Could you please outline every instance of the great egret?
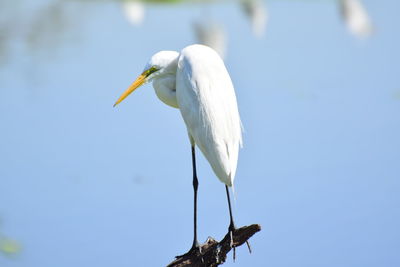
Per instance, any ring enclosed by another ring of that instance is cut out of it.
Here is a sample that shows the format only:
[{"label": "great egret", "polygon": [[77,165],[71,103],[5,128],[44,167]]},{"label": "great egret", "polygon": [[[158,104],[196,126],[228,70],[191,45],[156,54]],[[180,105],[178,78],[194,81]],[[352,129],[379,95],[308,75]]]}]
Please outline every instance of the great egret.
[{"label": "great egret", "polygon": [[197,238],[197,197],[198,181],[196,172],[195,145],[198,146],[210,164],[217,177],[225,184],[229,210],[230,220],[229,231],[232,238],[235,227],[233,219],[228,187],[233,185],[237,164],[239,148],[242,142],[241,125],[233,84],[221,58],[213,49],[203,45],[190,45],[179,53],[175,51],[161,51],[152,56],[141,74],[121,96],[114,105],[115,106],[125,99],[132,92],[144,83],[152,81],[156,94],[161,101],[168,105],[179,109],[187,128],[191,145],[193,174],[194,204],[194,232],[193,245],[187,254],[199,249]]}]

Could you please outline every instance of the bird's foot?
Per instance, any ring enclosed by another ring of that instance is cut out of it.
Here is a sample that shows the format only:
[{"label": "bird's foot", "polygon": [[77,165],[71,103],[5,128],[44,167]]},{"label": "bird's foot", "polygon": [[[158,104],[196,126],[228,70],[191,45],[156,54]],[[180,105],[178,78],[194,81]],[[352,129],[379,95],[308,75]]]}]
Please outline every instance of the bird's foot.
[{"label": "bird's foot", "polygon": [[247,241],[249,240],[246,240],[246,244],[248,248],[250,255],[252,252],[251,247],[249,242]]},{"label": "bird's foot", "polygon": [[233,261],[235,261],[236,257],[236,247],[234,243],[234,234],[236,230],[236,228],[232,222],[231,221],[231,225],[230,223],[228,230],[230,235],[230,246],[233,250]]},{"label": "bird's foot", "polygon": [[[233,259],[235,262],[236,256],[236,246],[234,238],[235,233],[237,230],[233,223],[231,223],[228,229],[230,237],[230,246],[233,250]],[[246,239],[246,244],[248,248],[250,254],[251,253],[252,253],[251,247],[249,242]]]},{"label": "bird's foot", "polygon": [[201,256],[202,256],[202,252],[201,247],[198,243],[199,242],[195,242],[192,246],[190,250],[184,254],[176,256],[176,258],[181,258],[192,255]]}]

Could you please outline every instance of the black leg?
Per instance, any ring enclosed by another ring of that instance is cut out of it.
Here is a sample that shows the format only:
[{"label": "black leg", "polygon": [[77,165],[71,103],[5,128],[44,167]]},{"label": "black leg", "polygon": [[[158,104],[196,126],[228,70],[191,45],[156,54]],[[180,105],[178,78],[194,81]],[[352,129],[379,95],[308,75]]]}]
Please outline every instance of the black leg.
[{"label": "black leg", "polygon": [[235,229],[235,227],[232,214],[232,210],[231,205],[229,192],[228,187],[229,186],[225,185],[227,197],[229,209],[230,221],[229,229],[232,233]]},{"label": "black leg", "polygon": [[[231,240],[231,246],[233,249],[233,258],[235,261],[236,255],[235,247],[233,243],[233,239],[234,233],[236,229],[233,218],[232,214],[232,210],[231,206],[230,197],[229,193],[228,186],[225,185],[227,197],[229,209],[230,220],[230,224],[228,229],[230,234]],[[248,241],[246,241],[246,243],[250,253],[251,253],[251,249],[250,245]]]},{"label": "black leg", "polygon": [[184,257],[184,256],[199,252],[201,255],[201,252],[199,244],[197,238],[197,200],[198,182],[196,170],[195,149],[195,147],[194,142],[191,147],[192,155],[193,178],[194,201],[194,230],[193,243],[191,249],[186,253],[182,255],[176,256],[178,258]]},{"label": "black leg", "polygon": [[194,233],[193,244],[191,250],[196,248],[198,247],[197,232],[197,198],[198,182],[196,168],[195,151],[195,147],[196,146],[192,145],[192,159],[193,175],[193,179],[194,199]]},{"label": "black leg", "polygon": [[236,256],[236,250],[234,244],[234,239],[235,225],[233,219],[231,204],[229,192],[228,187],[229,186],[225,185],[227,197],[229,209],[230,220],[230,224],[228,229],[230,234],[231,244],[232,249],[233,247],[233,260],[235,260]]}]

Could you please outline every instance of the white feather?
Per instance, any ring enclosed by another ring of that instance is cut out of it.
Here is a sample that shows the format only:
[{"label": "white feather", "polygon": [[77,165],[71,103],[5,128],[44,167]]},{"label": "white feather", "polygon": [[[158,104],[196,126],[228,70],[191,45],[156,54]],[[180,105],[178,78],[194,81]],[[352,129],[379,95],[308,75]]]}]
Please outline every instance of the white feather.
[{"label": "white feather", "polygon": [[209,162],[212,168],[219,179],[228,186],[232,186],[236,171],[238,156],[238,152],[242,142],[241,127],[240,119],[234,89],[229,75],[222,60],[215,51],[206,46],[200,45],[193,45],[187,47],[181,51],[178,62],[176,86],[176,94],[178,105],[190,135]]}]

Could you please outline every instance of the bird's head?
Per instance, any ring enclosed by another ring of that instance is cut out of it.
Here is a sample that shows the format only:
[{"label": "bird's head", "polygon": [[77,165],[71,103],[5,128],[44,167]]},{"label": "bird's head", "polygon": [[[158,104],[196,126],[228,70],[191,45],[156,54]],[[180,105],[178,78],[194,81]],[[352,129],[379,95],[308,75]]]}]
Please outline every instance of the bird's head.
[{"label": "bird's head", "polygon": [[162,75],[170,73],[176,73],[177,62],[179,55],[179,53],[175,51],[160,51],[152,56],[150,60],[146,65],[143,71],[114,104],[114,107],[124,100],[126,97],[139,87],[144,84],[151,81],[156,78]]}]

